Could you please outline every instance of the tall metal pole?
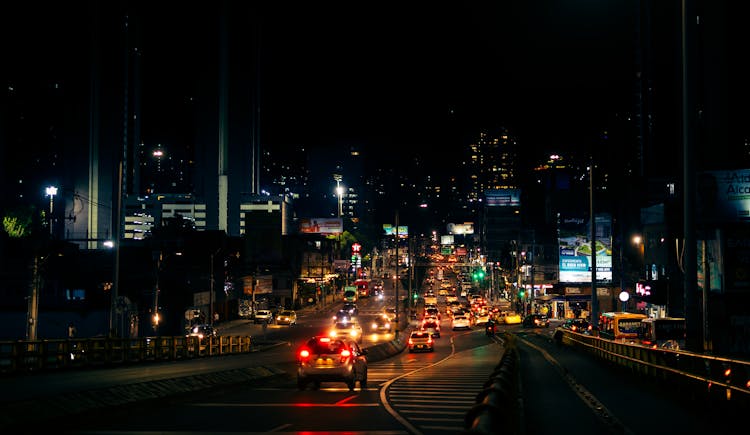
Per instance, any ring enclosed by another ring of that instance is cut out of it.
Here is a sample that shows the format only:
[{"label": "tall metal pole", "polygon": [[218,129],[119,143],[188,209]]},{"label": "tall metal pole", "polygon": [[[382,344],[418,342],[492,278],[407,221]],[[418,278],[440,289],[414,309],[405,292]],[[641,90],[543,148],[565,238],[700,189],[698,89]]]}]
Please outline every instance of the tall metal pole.
[{"label": "tall metal pole", "polygon": [[213,327],[214,321],[214,286],[215,282],[214,273],[214,257],[218,250],[210,255],[210,277],[209,300],[209,311],[208,315],[210,319],[210,323]]},{"label": "tall metal pole", "polygon": [[399,276],[399,255],[398,251],[399,241],[399,220],[398,211],[396,211],[395,216],[395,226],[396,230],[395,235],[395,251],[396,255],[395,276],[395,318],[396,328],[397,334],[399,330],[399,294],[398,285],[400,277]]},{"label": "tall metal pole", "polygon": [[596,272],[596,219],[594,209],[594,179],[593,172],[594,162],[592,157],[590,164],[590,170],[589,174],[590,178],[590,206],[591,234],[590,238],[591,248],[591,313],[590,318],[591,323],[594,328],[598,327],[599,309]]},{"label": "tall metal pole", "polygon": [[694,216],[695,198],[694,181],[695,177],[694,146],[693,132],[694,108],[691,96],[692,84],[691,68],[693,64],[690,55],[695,16],[693,2],[689,0],[682,0],[682,95],[683,103],[682,108],[683,166],[684,199],[683,204],[684,246],[684,259],[682,263],[684,270],[684,316],[686,320],[686,344],[687,350],[696,351],[700,349],[697,295],[697,253]]}]

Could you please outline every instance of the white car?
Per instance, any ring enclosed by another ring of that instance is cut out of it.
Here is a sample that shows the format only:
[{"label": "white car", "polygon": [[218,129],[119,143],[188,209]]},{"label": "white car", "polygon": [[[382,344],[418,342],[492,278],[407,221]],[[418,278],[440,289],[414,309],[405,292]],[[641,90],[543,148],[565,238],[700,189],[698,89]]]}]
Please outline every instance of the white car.
[{"label": "white car", "polygon": [[257,310],[254,319],[254,323],[256,324],[269,323],[273,320],[273,316],[270,310],[266,310],[262,309],[263,310]]},{"label": "white car", "polygon": [[465,329],[471,329],[471,321],[466,315],[462,314],[460,315],[454,315],[452,319],[452,330]]},{"label": "white car", "polygon": [[344,337],[358,342],[362,341],[363,330],[361,326],[356,322],[337,322],[332,327],[329,332],[329,336],[333,338],[339,338]]}]

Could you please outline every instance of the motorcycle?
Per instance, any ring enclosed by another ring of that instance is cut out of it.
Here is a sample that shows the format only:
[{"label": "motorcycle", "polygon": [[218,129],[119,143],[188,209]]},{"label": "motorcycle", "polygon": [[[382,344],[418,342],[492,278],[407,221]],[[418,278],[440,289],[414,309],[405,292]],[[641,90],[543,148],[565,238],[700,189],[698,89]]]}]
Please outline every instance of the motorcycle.
[{"label": "motorcycle", "polygon": [[495,326],[494,322],[489,322],[486,324],[485,331],[487,336],[494,336],[495,334]]}]

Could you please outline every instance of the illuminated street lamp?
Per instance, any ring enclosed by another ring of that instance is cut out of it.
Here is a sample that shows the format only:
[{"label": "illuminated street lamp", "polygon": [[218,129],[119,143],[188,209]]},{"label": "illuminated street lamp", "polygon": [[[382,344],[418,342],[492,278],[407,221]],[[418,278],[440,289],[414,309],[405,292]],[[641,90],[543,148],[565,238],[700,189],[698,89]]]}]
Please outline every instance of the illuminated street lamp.
[{"label": "illuminated street lamp", "polygon": [[46,195],[50,197],[49,210],[50,215],[49,218],[50,235],[53,235],[53,220],[52,216],[53,214],[54,200],[54,196],[57,195],[58,188],[54,186],[48,186],[45,190]]},{"label": "illuminated street lamp", "polygon": [[342,175],[338,174],[334,174],[333,177],[337,184],[336,191],[336,193],[338,197],[338,216],[340,219],[343,213],[342,208],[342,197],[344,189],[343,188],[340,184],[342,180]]}]

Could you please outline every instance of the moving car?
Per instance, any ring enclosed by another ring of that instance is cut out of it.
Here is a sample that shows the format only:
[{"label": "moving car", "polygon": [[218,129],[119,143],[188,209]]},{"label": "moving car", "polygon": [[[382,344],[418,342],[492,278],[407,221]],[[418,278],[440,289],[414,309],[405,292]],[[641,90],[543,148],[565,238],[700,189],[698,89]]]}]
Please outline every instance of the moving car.
[{"label": "moving car", "polygon": [[455,314],[452,319],[452,330],[467,329],[471,329],[471,322],[469,318],[464,314]]},{"label": "moving car", "polygon": [[547,315],[541,314],[530,314],[525,316],[522,323],[523,327],[536,328],[549,328],[550,321]]},{"label": "moving car", "polygon": [[477,325],[481,325],[485,324],[489,322],[491,317],[490,314],[491,313],[487,310],[481,310],[483,311],[479,311],[476,315],[475,324]]},{"label": "moving car", "polygon": [[394,322],[396,318],[396,311],[394,307],[383,307],[383,312],[391,322]]},{"label": "moving car", "polygon": [[507,312],[503,318],[505,324],[521,324],[522,320],[521,316],[517,313],[512,311],[508,312]]},{"label": "moving car", "polygon": [[370,330],[373,332],[391,332],[392,328],[390,320],[384,315],[376,316],[373,320],[370,326]]},{"label": "moving car", "polygon": [[296,325],[297,320],[297,316],[295,311],[291,310],[282,310],[276,317],[276,323],[279,325],[287,325],[292,326]]},{"label": "moving car", "polygon": [[590,330],[590,323],[586,319],[580,318],[569,318],[564,320],[564,322],[558,327],[565,329],[575,332],[580,333],[588,333]]},{"label": "moving car", "polygon": [[196,324],[191,327],[187,335],[189,337],[197,337],[201,339],[219,336],[216,330],[211,324]]},{"label": "moving car", "polygon": [[273,316],[271,311],[266,309],[260,309],[262,310],[257,310],[254,319],[254,323],[257,324],[265,323],[269,323],[273,320]]},{"label": "moving car", "polygon": [[342,309],[343,310],[348,311],[351,315],[355,316],[358,315],[358,309],[356,303],[351,302],[347,302],[343,304]]},{"label": "moving car", "polygon": [[440,323],[437,319],[431,318],[426,318],[422,323],[421,330],[429,332],[433,337],[438,338],[440,337]]},{"label": "moving car", "polygon": [[329,332],[329,337],[344,337],[353,340],[357,342],[361,342],[362,338],[363,331],[360,325],[356,322],[337,322],[332,327]]},{"label": "moving car", "polygon": [[356,342],[345,337],[315,336],[306,342],[297,352],[297,383],[299,390],[304,390],[308,384],[312,382],[315,390],[319,388],[322,382],[344,382],[348,387],[350,391],[354,390],[356,382],[359,381],[360,389],[363,390],[367,388],[367,350],[360,348]]},{"label": "moving car", "polygon": [[334,323],[341,322],[352,322],[354,318],[354,317],[350,311],[348,310],[340,309],[333,317],[333,321]]},{"label": "moving car", "polygon": [[422,351],[434,352],[434,343],[431,332],[425,331],[412,331],[410,335],[408,340],[408,344],[409,352]]}]

